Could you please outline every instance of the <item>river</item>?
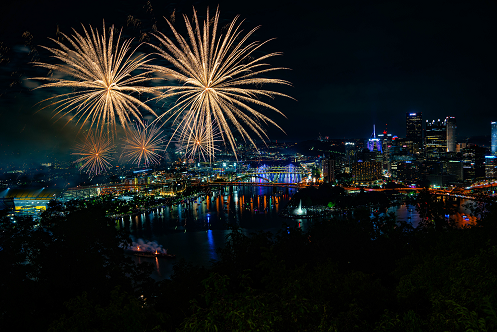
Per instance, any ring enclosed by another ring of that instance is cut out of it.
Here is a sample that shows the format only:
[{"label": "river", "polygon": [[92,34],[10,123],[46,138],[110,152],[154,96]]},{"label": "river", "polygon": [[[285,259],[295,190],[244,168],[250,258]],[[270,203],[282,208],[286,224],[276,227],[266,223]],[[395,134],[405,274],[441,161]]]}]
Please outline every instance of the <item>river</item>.
[{"label": "river", "polygon": [[[214,190],[211,195],[170,207],[155,209],[147,213],[119,219],[118,226],[129,230],[133,241],[151,242],[160,245],[170,253],[176,255],[176,259],[133,257],[136,262],[151,262],[155,268],[152,276],[156,281],[172,276],[174,263],[182,259],[193,264],[206,265],[218,259],[216,248],[223,247],[227,236],[230,231],[227,225],[238,225],[245,234],[260,231],[267,231],[274,234],[281,230],[283,225],[300,227],[305,232],[312,221],[304,219],[289,219],[279,216],[279,212],[286,207],[297,188],[260,186],[235,186],[230,188],[226,186],[220,190]],[[421,219],[414,206],[404,205],[392,207],[387,212],[395,212],[397,219],[410,222],[415,228]],[[474,222],[474,218],[469,216],[469,211],[463,206],[467,201],[463,199],[457,213],[453,217],[459,226]]]}]

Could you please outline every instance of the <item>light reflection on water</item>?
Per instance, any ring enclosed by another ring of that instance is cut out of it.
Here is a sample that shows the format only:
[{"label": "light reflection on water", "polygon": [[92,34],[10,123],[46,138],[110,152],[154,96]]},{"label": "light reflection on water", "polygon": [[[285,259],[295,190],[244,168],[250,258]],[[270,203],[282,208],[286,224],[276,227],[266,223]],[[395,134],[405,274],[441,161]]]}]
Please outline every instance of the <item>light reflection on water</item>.
[{"label": "light reflection on water", "polygon": [[[279,212],[285,207],[297,189],[284,187],[249,186],[231,187],[213,191],[212,195],[202,197],[188,202],[156,209],[136,216],[120,219],[120,227],[125,227],[131,232],[132,240],[136,241],[140,238],[146,241],[155,241],[170,253],[176,255],[176,259],[133,257],[136,262],[148,262],[154,264],[154,271],[152,277],[158,281],[172,276],[174,263],[182,259],[197,265],[205,265],[218,259],[216,248],[224,246],[226,238],[229,233],[228,225],[238,225],[245,234],[260,231],[268,231],[275,234],[281,229],[283,224],[299,227],[305,232],[311,221],[304,219],[288,219],[278,216]],[[421,219],[414,206],[404,205],[393,207],[387,211],[396,213],[397,220],[403,220],[411,223],[415,228]],[[460,227],[469,223],[474,223],[475,218],[470,216],[470,211],[463,206],[467,201],[462,199],[458,212],[452,217]]]},{"label": "light reflection on water", "polygon": [[[406,221],[412,224],[415,229],[420,223],[421,219],[414,205],[404,204],[399,206],[395,206],[388,209],[388,212],[395,212],[398,221]],[[471,216],[471,211],[465,206],[472,201],[466,199],[461,199],[456,210],[456,214],[449,216],[445,217],[453,219],[456,225],[461,228],[470,225],[476,224],[476,217]]]},{"label": "light reflection on water", "polygon": [[283,218],[278,215],[281,208],[287,205],[291,197],[297,190],[296,188],[276,187],[235,186],[213,191],[211,195],[202,197],[176,205],[155,209],[149,212],[132,217],[132,223],[123,218],[120,227],[125,227],[131,232],[132,240],[135,241],[140,238],[146,241],[155,241],[167,249],[169,254],[176,254],[176,259],[133,257],[136,262],[149,262],[155,265],[153,276],[157,281],[168,277],[173,273],[172,266],[177,260],[184,259],[193,264],[204,265],[219,258],[215,248],[224,246],[226,237],[229,233],[228,225],[238,225],[244,233],[248,234],[252,232],[265,231],[276,233],[284,223],[293,226],[301,227],[305,232],[308,221],[301,219],[289,219]]},{"label": "light reflection on water", "polygon": [[215,260],[219,259],[217,257],[216,248],[212,232],[212,230],[208,230],[207,233],[208,240],[209,246],[209,250],[210,258],[211,260]]}]

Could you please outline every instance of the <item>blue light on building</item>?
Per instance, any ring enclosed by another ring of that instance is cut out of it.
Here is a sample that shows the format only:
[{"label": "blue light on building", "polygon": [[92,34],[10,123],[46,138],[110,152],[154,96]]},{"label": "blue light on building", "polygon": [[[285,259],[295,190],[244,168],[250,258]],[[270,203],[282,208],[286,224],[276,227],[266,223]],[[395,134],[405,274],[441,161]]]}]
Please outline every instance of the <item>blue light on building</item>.
[{"label": "blue light on building", "polygon": [[493,156],[497,155],[497,123],[496,121],[492,121],[494,122],[491,122],[491,152]]}]

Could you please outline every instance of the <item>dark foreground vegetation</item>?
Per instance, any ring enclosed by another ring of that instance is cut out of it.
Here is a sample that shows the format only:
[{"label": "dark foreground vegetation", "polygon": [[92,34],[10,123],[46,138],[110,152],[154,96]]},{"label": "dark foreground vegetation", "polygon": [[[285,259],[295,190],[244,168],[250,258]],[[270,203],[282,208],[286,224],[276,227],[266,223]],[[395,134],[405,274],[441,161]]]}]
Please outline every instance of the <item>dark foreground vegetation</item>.
[{"label": "dark foreground vegetation", "polygon": [[0,220],[0,327],[20,331],[497,331],[497,214],[490,204],[475,206],[475,213],[479,218],[477,226],[458,229],[444,218],[437,218],[436,212],[443,213],[443,207],[420,194],[420,202],[427,219],[422,228],[414,229],[409,225],[396,222],[393,216],[369,217],[368,213],[357,212],[354,219],[315,221],[304,234],[299,228],[285,228],[277,235],[262,232],[246,236],[236,229],[228,236],[225,248],[219,251],[220,260],[209,269],[179,262],[171,279],[156,283],[149,278],[152,266],[136,266],[124,254],[123,245],[129,242],[128,235],[115,227],[114,222],[105,217],[105,210],[97,205],[83,206],[76,204],[64,208],[54,203],[37,224],[28,219],[15,222],[5,216]]}]

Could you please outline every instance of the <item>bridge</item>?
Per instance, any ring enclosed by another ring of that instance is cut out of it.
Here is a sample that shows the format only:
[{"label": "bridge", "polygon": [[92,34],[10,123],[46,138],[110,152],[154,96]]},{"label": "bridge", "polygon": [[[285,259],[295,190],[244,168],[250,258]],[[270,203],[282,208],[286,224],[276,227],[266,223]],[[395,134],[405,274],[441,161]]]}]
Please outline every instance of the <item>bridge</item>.
[{"label": "bridge", "polygon": [[493,179],[488,179],[490,180],[481,181],[477,182],[466,188],[465,187],[466,192],[474,194],[477,193],[482,193],[492,196],[496,195],[497,187],[497,180]]},{"label": "bridge", "polygon": [[[453,189],[443,189],[429,188],[428,192],[432,195],[443,197],[461,198],[468,199],[476,200],[493,201],[497,200],[497,195],[490,195],[486,194],[482,191],[474,191],[475,187],[471,187],[463,188],[457,187]],[[402,188],[371,188],[349,187],[343,187],[348,192],[360,191],[362,188],[364,191],[387,192],[405,192],[403,193],[414,192],[418,193],[425,188],[412,188],[408,187]],[[495,191],[497,189],[497,183],[495,183],[493,187]],[[491,188],[490,186],[488,187],[477,187],[480,188]]]},{"label": "bridge", "polygon": [[261,185],[266,183],[274,185],[275,184],[297,184],[310,173],[302,167],[292,165],[284,166],[272,166],[262,165],[262,166],[248,170],[243,174],[228,182],[236,182],[251,183]]},{"label": "bridge", "polygon": [[265,182],[261,183],[257,182],[252,182],[230,181],[212,181],[214,182],[203,183],[200,185],[207,186],[214,186],[212,187],[219,186],[255,186],[276,187],[293,187],[295,188],[303,186],[299,183],[285,183]]},{"label": "bridge", "polygon": [[267,174],[305,174],[309,173],[304,168],[299,166],[295,166],[290,164],[291,165],[283,166],[271,166],[263,165],[259,167],[251,169],[250,169],[244,174],[262,174],[260,173]]},{"label": "bridge", "polygon": [[[242,185],[255,186],[260,186],[303,187],[308,185],[301,182],[309,175],[309,171],[302,167],[293,165],[281,166],[271,166],[263,165],[256,168],[250,168],[244,173],[234,177],[219,178],[213,181],[205,182],[197,182],[197,184],[208,186],[238,186]],[[158,191],[170,193],[183,189],[186,182],[179,180],[183,185],[178,189],[176,180],[171,179],[167,182],[145,184],[125,183],[69,188],[64,194],[65,198],[80,198],[96,196],[107,193],[115,193],[132,190],[133,191]],[[480,200],[497,200],[497,180],[492,179],[476,182],[466,188],[458,187],[451,189],[428,189],[432,195]],[[344,189],[349,192],[358,191],[362,189],[366,191],[376,191],[419,192],[422,188],[404,188],[380,189],[353,187],[345,187]],[[176,184],[171,186],[173,181]]]}]

